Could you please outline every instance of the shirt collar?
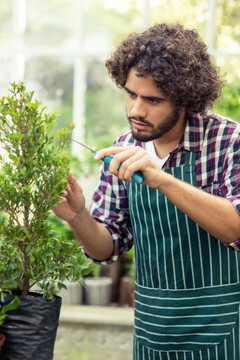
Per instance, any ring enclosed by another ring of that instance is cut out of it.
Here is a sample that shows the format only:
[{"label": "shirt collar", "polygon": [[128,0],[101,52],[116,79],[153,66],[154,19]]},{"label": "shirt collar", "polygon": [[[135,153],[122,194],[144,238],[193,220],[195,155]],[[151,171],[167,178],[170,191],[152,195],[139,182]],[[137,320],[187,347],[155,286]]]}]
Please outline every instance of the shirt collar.
[{"label": "shirt collar", "polygon": [[203,118],[198,114],[196,114],[188,118],[185,129],[184,133],[180,141],[178,147],[174,150],[177,151],[180,149],[184,149],[193,152],[198,152],[201,150],[204,136],[204,131]]}]

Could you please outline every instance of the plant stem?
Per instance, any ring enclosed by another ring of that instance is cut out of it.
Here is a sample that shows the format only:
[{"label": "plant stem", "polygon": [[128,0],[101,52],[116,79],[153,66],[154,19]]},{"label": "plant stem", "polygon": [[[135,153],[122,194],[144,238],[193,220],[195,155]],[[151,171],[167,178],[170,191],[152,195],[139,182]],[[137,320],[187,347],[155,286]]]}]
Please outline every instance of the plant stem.
[{"label": "plant stem", "polygon": [[[29,291],[30,286],[29,281],[29,277],[25,275],[24,274],[24,279],[22,291],[21,295],[23,296],[27,296]],[[24,268],[25,272],[29,270],[30,268],[30,258],[26,253],[25,251],[24,253]]]}]

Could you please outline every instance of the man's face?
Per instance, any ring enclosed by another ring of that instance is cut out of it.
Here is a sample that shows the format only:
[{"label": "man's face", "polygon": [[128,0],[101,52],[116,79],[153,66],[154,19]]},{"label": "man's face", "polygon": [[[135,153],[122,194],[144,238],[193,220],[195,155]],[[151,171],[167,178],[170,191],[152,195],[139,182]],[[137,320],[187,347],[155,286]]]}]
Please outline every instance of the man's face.
[{"label": "man's face", "polygon": [[174,129],[180,121],[183,121],[183,111],[178,108],[174,107],[167,97],[155,84],[151,75],[140,77],[137,76],[137,71],[135,68],[131,68],[129,72],[125,86],[126,96],[127,114],[133,136],[137,140],[146,142],[163,137],[172,132],[174,133]]}]

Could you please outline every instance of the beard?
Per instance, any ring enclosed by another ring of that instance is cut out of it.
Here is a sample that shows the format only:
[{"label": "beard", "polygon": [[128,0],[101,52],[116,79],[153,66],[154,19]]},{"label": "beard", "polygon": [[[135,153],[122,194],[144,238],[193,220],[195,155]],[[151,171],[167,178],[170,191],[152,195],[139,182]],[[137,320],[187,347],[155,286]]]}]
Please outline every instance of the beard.
[{"label": "beard", "polygon": [[175,108],[169,116],[164,119],[164,121],[155,128],[154,125],[143,118],[140,117],[130,116],[128,118],[131,128],[132,128],[131,124],[131,120],[136,120],[145,124],[152,128],[152,132],[149,134],[144,134],[144,132],[140,130],[135,130],[131,129],[133,138],[138,141],[145,142],[152,141],[161,137],[170,131],[178,122],[180,118],[180,110],[179,108]]}]

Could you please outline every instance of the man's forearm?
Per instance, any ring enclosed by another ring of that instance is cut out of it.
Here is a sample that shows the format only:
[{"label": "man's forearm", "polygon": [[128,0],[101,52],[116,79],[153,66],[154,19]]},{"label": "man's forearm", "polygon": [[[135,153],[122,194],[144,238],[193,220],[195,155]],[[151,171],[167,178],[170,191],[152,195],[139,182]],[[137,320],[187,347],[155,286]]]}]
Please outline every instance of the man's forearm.
[{"label": "man's forearm", "polygon": [[90,215],[89,211],[85,208],[82,213],[76,216],[69,224],[72,229],[77,240],[81,246],[83,246],[84,250],[88,255],[96,260],[105,260],[111,256],[113,251],[113,243],[112,238],[110,232],[106,228],[106,227],[99,223]]},{"label": "man's forearm", "polygon": [[183,212],[205,230],[218,239],[226,243],[230,243],[236,241],[240,236],[240,217],[236,210],[230,201],[224,198],[207,193],[202,190],[195,187],[172,176],[172,175],[167,174],[165,180],[158,188],[169,200],[177,206],[177,208]]}]

